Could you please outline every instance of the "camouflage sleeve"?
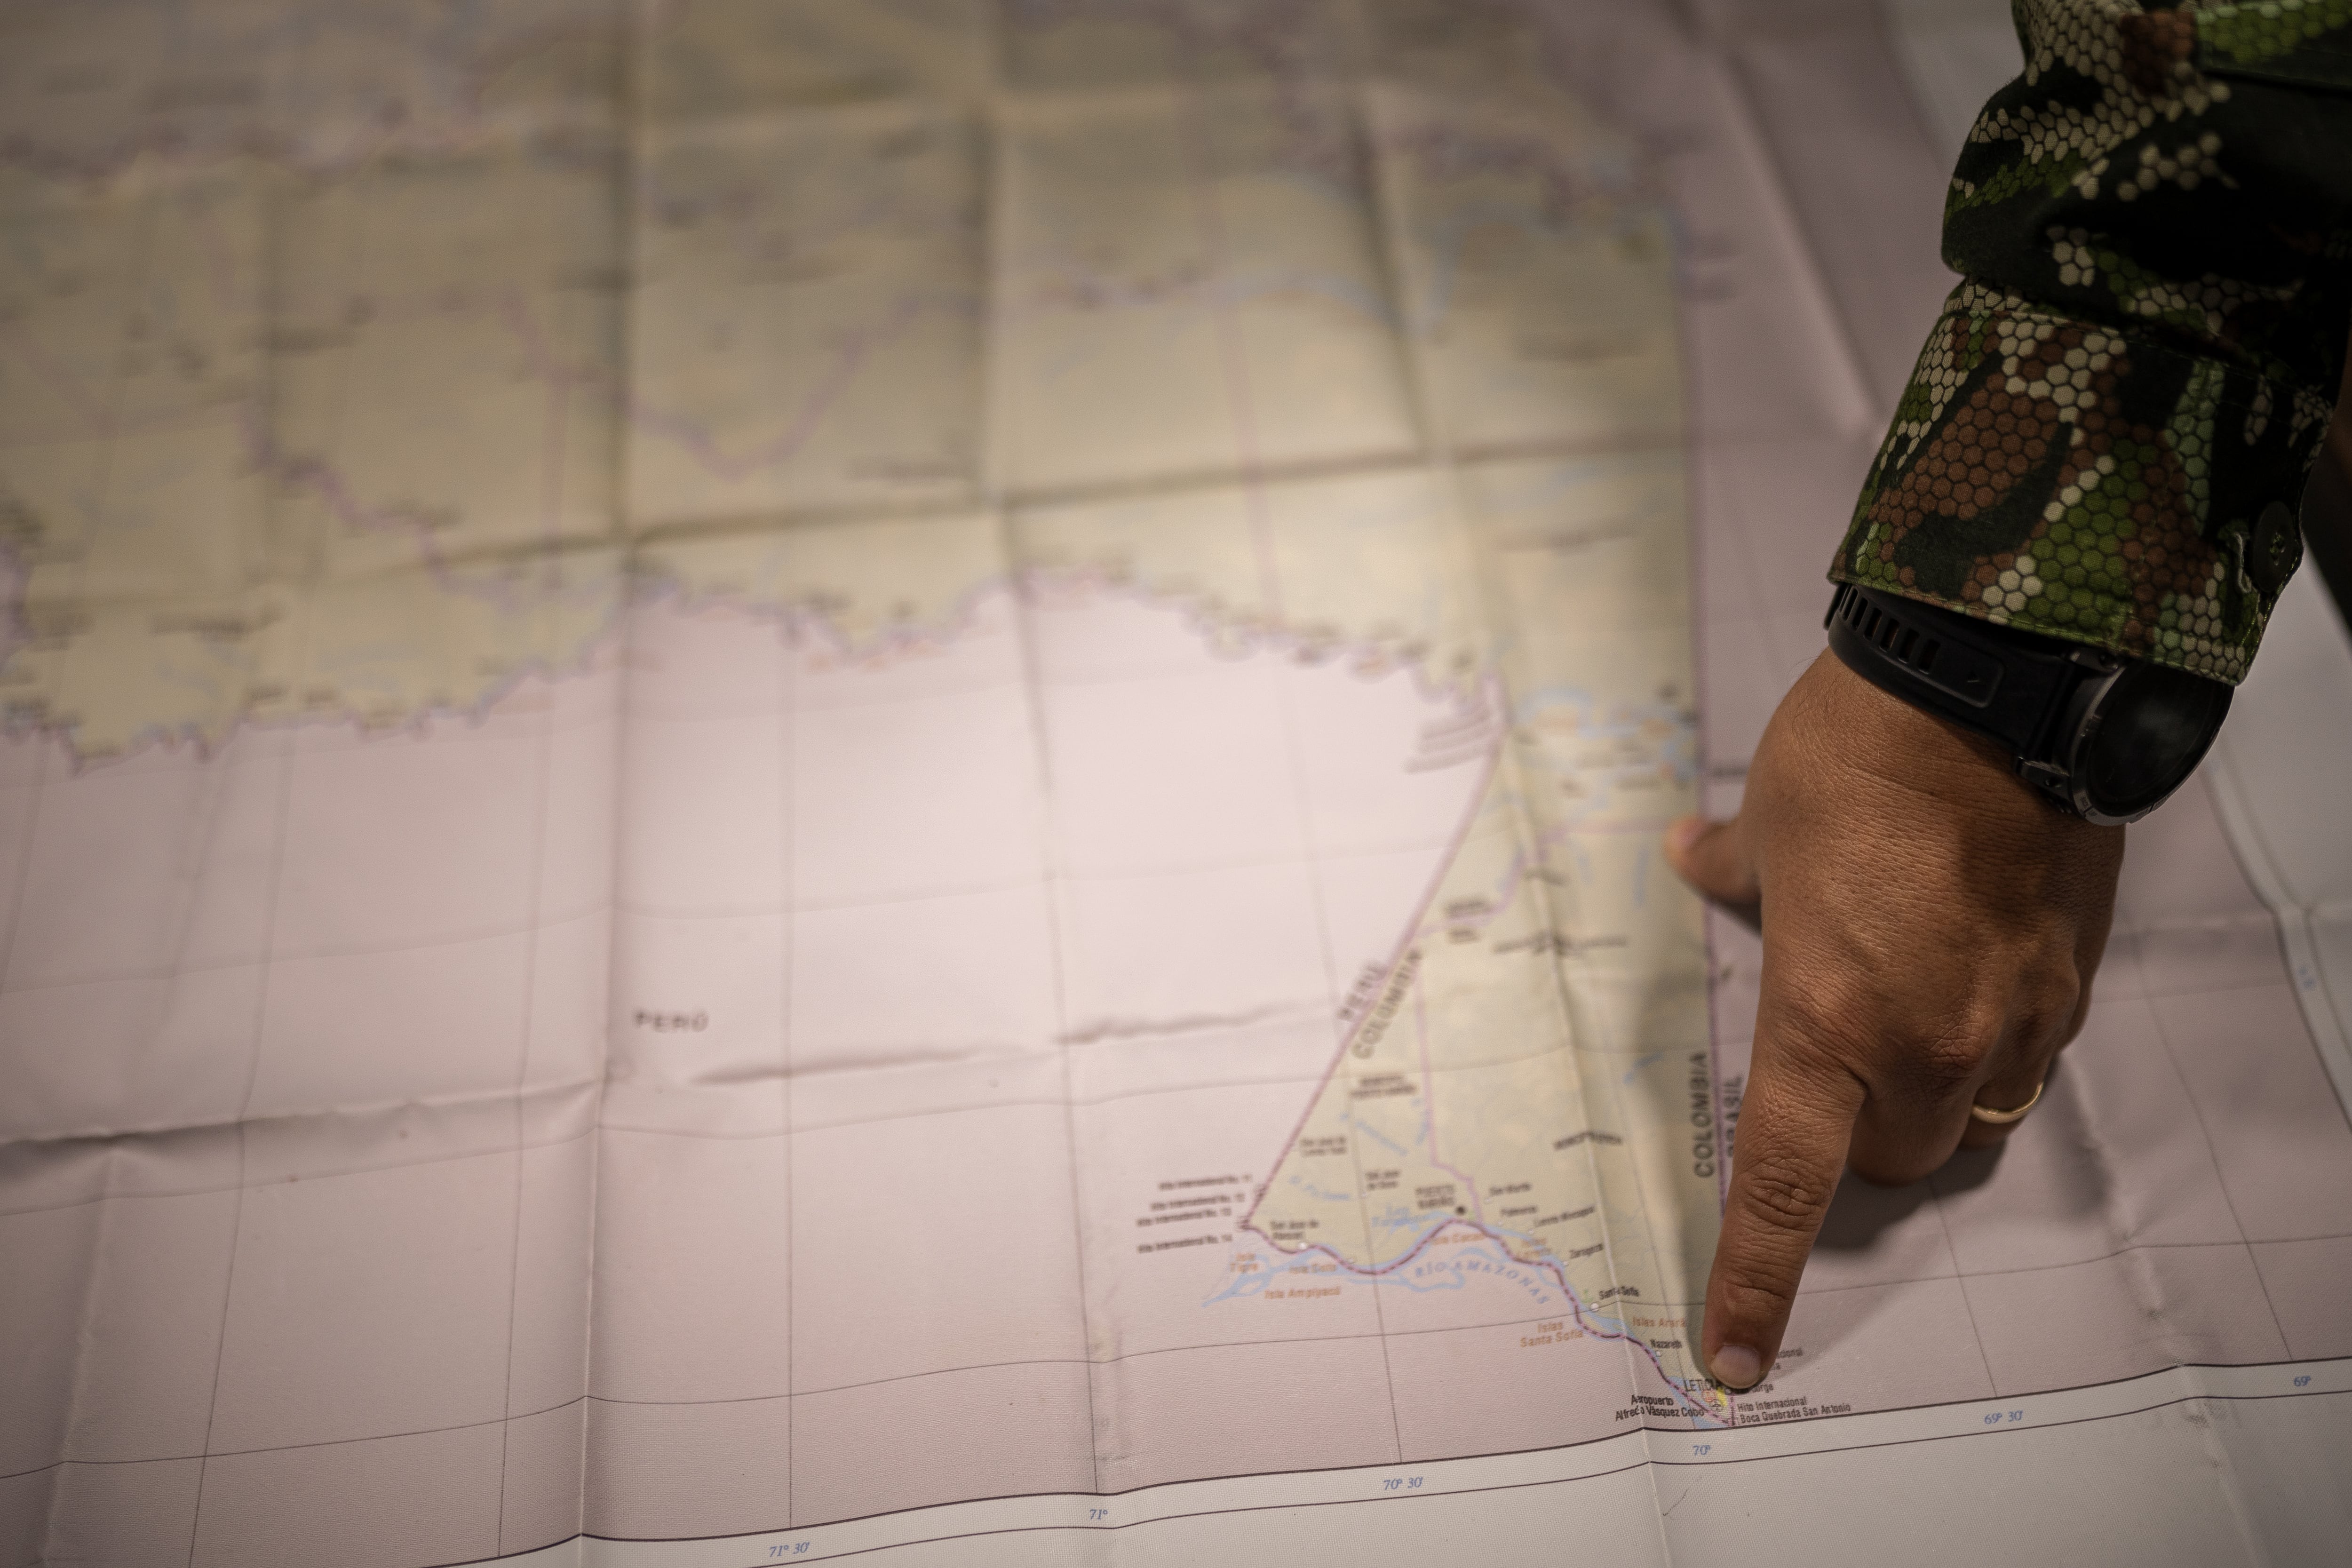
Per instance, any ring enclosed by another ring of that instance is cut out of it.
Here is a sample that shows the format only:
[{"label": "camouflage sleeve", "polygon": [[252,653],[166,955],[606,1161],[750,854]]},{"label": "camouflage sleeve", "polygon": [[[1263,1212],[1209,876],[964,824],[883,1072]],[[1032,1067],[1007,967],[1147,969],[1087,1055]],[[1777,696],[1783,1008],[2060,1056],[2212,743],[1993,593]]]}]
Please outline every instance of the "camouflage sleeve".
[{"label": "camouflage sleeve", "polygon": [[1974,126],[1947,197],[1944,258],[1965,276],[1929,337],[1833,563],[1830,576],[2234,681],[2242,678],[2278,593],[2301,557],[2294,507],[2328,422],[2352,325],[2352,0],[2271,0],[2256,5],[2142,11],[2126,0],[2012,0],[2027,69],[1990,101]]}]

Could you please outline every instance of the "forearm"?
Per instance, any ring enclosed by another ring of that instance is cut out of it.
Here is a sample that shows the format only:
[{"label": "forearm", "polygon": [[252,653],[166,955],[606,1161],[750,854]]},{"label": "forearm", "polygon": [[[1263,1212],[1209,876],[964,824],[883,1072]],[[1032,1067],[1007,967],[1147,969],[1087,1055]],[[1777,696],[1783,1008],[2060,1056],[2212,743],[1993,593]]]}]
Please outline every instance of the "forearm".
[{"label": "forearm", "polygon": [[[2296,47],[2261,52],[2286,26],[2250,40],[2233,11],[2143,13],[2114,0],[2024,0],[2018,9],[2028,69],[1986,106],[1957,171],[1947,207],[1946,258],[1967,277],[1929,337],[1830,575],[2233,681],[2243,675],[2277,594],[2300,557],[2294,507],[2326,430],[2352,318],[2352,93],[2299,79],[2352,62],[2352,0],[2287,8]],[[2286,84],[2234,72],[2301,73]]]}]

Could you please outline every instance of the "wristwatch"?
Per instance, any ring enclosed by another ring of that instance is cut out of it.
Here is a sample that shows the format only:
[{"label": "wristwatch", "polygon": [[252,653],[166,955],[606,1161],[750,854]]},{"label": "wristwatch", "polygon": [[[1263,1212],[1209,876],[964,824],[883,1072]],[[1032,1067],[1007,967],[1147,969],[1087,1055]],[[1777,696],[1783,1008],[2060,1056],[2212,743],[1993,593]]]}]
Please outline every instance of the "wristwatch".
[{"label": "wristwatch", "polygon": [[2196,675],[1846,584],[1838,587],[1826,618],[1830,647],[1847,667],[1874,685],[1936,716],[1990,737],[2011,752],[2017,773],[2055,805],[2102,826],[2126,824],[2150,813],[2185,782],[2208,751],[2230,707],[2231,687]]}]

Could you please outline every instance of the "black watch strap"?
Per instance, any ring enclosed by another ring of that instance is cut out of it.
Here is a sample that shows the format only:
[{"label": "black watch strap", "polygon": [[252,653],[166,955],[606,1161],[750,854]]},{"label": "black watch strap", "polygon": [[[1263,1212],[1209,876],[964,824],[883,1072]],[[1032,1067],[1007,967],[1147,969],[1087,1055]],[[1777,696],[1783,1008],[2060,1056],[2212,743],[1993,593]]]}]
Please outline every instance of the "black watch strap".
[{"label": "black watch strap", "polygon": [[1882,689],[1933,713],[1996,740],[2021,762],[2043,756],[2076,687],[2085,679],[2110,672],[2126,661],[2102,651],[1975,619],[1953,611],[1842,584],[1825,619],[1831,647],[1847,667]]},{"label": "black watch strap", "polygon": [[1992,739],[2010,752],[2017,775],[2053,804],[2095,824],[2115,826],[2137,820],[2159,805],[2192,773],[2217,734],[2231,704],[2231,688],[2204,677],[1871,590],[1841,585],[1826,619],[1830,647],[1851,670],[1915,707]]}]

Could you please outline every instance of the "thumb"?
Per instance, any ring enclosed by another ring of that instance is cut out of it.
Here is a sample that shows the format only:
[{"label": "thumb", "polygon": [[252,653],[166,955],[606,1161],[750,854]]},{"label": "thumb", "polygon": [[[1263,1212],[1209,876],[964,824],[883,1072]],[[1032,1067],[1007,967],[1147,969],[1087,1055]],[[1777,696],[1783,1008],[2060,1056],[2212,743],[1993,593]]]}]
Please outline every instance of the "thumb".
[{"label": "thumb", "polygon": [[1698,816],[1680,818],[1667,828],[1664,851],[1675,868],[1699,894],[1717,903],[1737,907],[1756,905],[1761,899],[1760,884],[1738,817],[1725,823],[1709,823]]}]

